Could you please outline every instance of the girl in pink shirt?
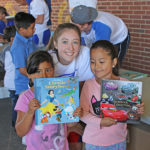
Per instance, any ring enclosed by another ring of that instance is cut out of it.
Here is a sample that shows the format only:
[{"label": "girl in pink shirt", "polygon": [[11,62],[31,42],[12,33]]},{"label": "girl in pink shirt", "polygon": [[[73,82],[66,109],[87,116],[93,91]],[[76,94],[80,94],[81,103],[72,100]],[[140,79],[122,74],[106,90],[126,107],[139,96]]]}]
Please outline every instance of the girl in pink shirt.
[{"label": "girl in pink shirt", "polygon": [[[35,126],[35,117],[34,117],[36,109],[40,108],[40,104],[38,100],[34,98],[34,78],[44,78],[53,77],[54,75],[54,66],[52,58],[48,52],[44,51],[37,51],[33,53],[32,53],[28,59],[27,66],[27,70],[28,76],[30,79],[29,86],[30,84],[30,89],[27,90],[20,95],[16,105],[15,109],[17,112],[16,130],[17,134],[21,137],[25,136],[26,146],[27,144],[27,150],[69,150],[68,146],[67,135],[67,128],[66,124],[48,124],[38,127],[40,126]],[[80,110],[82,110],[78,107],[74,112],[74,115],[79,115],[80,117]]]},{"label": "girl in pink shirt", "polygon": [[[118,60],[117,58],[118,56],[115,48],[110,42],[103,40],[94,43],[91,48],[90,55],[90,60],[91,70],[95,76],[96,77],[87,81],[86,81],[83,87],[80,98],[80,102],[81,106],[84,110],[84,114],[81,120],[86,123],[86,125],[83,136],[83,142],[85,142],[85,144],[86,150],[125,150],[126,148],[127,123],[120,123],[116,120],[108,117],[100,118],[100,101],[101,81],[102,79],[113,80],[128,80],[126,79],[120,78],[118,72]],[[144,112],[144,105],[143,103],[139,105],[138,106],[138,113],[141,114]]]}]

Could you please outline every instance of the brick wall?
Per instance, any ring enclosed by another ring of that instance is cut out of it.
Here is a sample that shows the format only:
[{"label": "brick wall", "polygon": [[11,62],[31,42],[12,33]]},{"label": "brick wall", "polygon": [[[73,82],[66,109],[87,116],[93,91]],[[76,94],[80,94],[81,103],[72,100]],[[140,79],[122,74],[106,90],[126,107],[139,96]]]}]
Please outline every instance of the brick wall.
[{"label": "brick wall", "polygon": [[[123,63],[124,68],[142,72],[150,74],[150,21],[150,1],[140,0],[98,0],[98,2],[97,9],[112,13],[117,16],[118,16],[124,20],[128,27],[131,35],[131,41],[130,46],[125,59]],[[58,24],[69,21],[69,16],[68,9],[67,0],[51,0],[52,2],[52,30],[54,31],[57,25]],[[23,10],[27,11],[27,7],[22,6],[18,6],[14,1],[15,0],[4,0],[0,2],[0,5],[6,6],[7,9],[8,7],[8,12],[12,14],[13,12],[13,14],[19,10]]]},{"label": "brick wall", "polygon": [[98,9],[113,13],[114,14],[119,17],[122,18],[127,25],[129,29],[131,36],[131,41],[129,50],[123,63],[123,67],[129,69],[131,69],[137,71],[148,73],[150,74],[150,26],[150,1],[138,0],[100,0],[98,2]]}]

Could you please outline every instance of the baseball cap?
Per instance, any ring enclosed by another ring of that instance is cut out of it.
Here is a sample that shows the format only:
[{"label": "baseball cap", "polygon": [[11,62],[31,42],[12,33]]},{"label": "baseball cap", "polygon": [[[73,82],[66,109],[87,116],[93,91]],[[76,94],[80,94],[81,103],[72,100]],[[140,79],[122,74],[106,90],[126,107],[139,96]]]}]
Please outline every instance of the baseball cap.
[{"label": "baseball cap", "polygon": [[93,21],[98,15],[98,13],[96,9],[92,7],[88,7],[83,5],[79,5],[79,6],[74,7],[71,13],[71,18],[74,23],[81,24],[87,23]]}]

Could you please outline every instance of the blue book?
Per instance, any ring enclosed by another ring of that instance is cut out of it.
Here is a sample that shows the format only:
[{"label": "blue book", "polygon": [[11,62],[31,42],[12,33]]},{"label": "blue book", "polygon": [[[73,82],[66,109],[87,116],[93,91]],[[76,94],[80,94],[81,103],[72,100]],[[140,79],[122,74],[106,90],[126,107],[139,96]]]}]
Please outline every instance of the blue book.
[{"label": "blue book", "polygon": [[74,112],[75,108],[79,106],[79,82],[77,77],[58,77],[54,78],[35,78],[34,81],[34,88],[35,98],[38,99],[41,104],[41,107],[35,111],[35,124],[38,125],[49,124],[68,123],[73,122],[77,122],[79,121],[79,117],[73,115],[73,110]]}]

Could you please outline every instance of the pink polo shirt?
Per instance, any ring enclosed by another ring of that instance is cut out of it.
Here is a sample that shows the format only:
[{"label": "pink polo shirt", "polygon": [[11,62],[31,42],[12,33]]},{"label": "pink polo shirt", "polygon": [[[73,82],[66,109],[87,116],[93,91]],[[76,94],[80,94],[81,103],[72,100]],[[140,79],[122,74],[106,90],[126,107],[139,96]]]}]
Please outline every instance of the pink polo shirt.
[{"label": "pink polo shirt", "polygon": [[[33,120],[32,126],[30,130],[25,136],[25,137],[27,148],[26,150],[69,150],[68,146],[67,135],[67,129],[66,124],[49,124],[41,126],[35,126],[35,120]],[[16,105],[15,110],[18,111],[27,112],[28,110],[28,105],[31,99],[32,100],[34,97],[34,93],[30,90],[32,89],[29,89],[20,95]]]},{"label": "pink polo shirt", "polygon": [[[83,108],[85,113],[85,115],[80,119],[87,124],[83,134],[83,142],[94,145],[99,146],[107,146],[119,143],[125,140],[126,140],[127,130],[127,124],[125,123],[118,123],[109,127],[104,127],[100,128],[100,124],[101,118],[98,117],[98,115],[96,115],[97,108],[99,107],[101,88],[101,86],[96,82],[95,78],[94,78],[85,82],[85,83],[82,90],[80,98],[80,104]],[[120,78],[120,80],[125,80],[127,79]],[[93,96],[95,97],[94,101],[92,100]]]}]

